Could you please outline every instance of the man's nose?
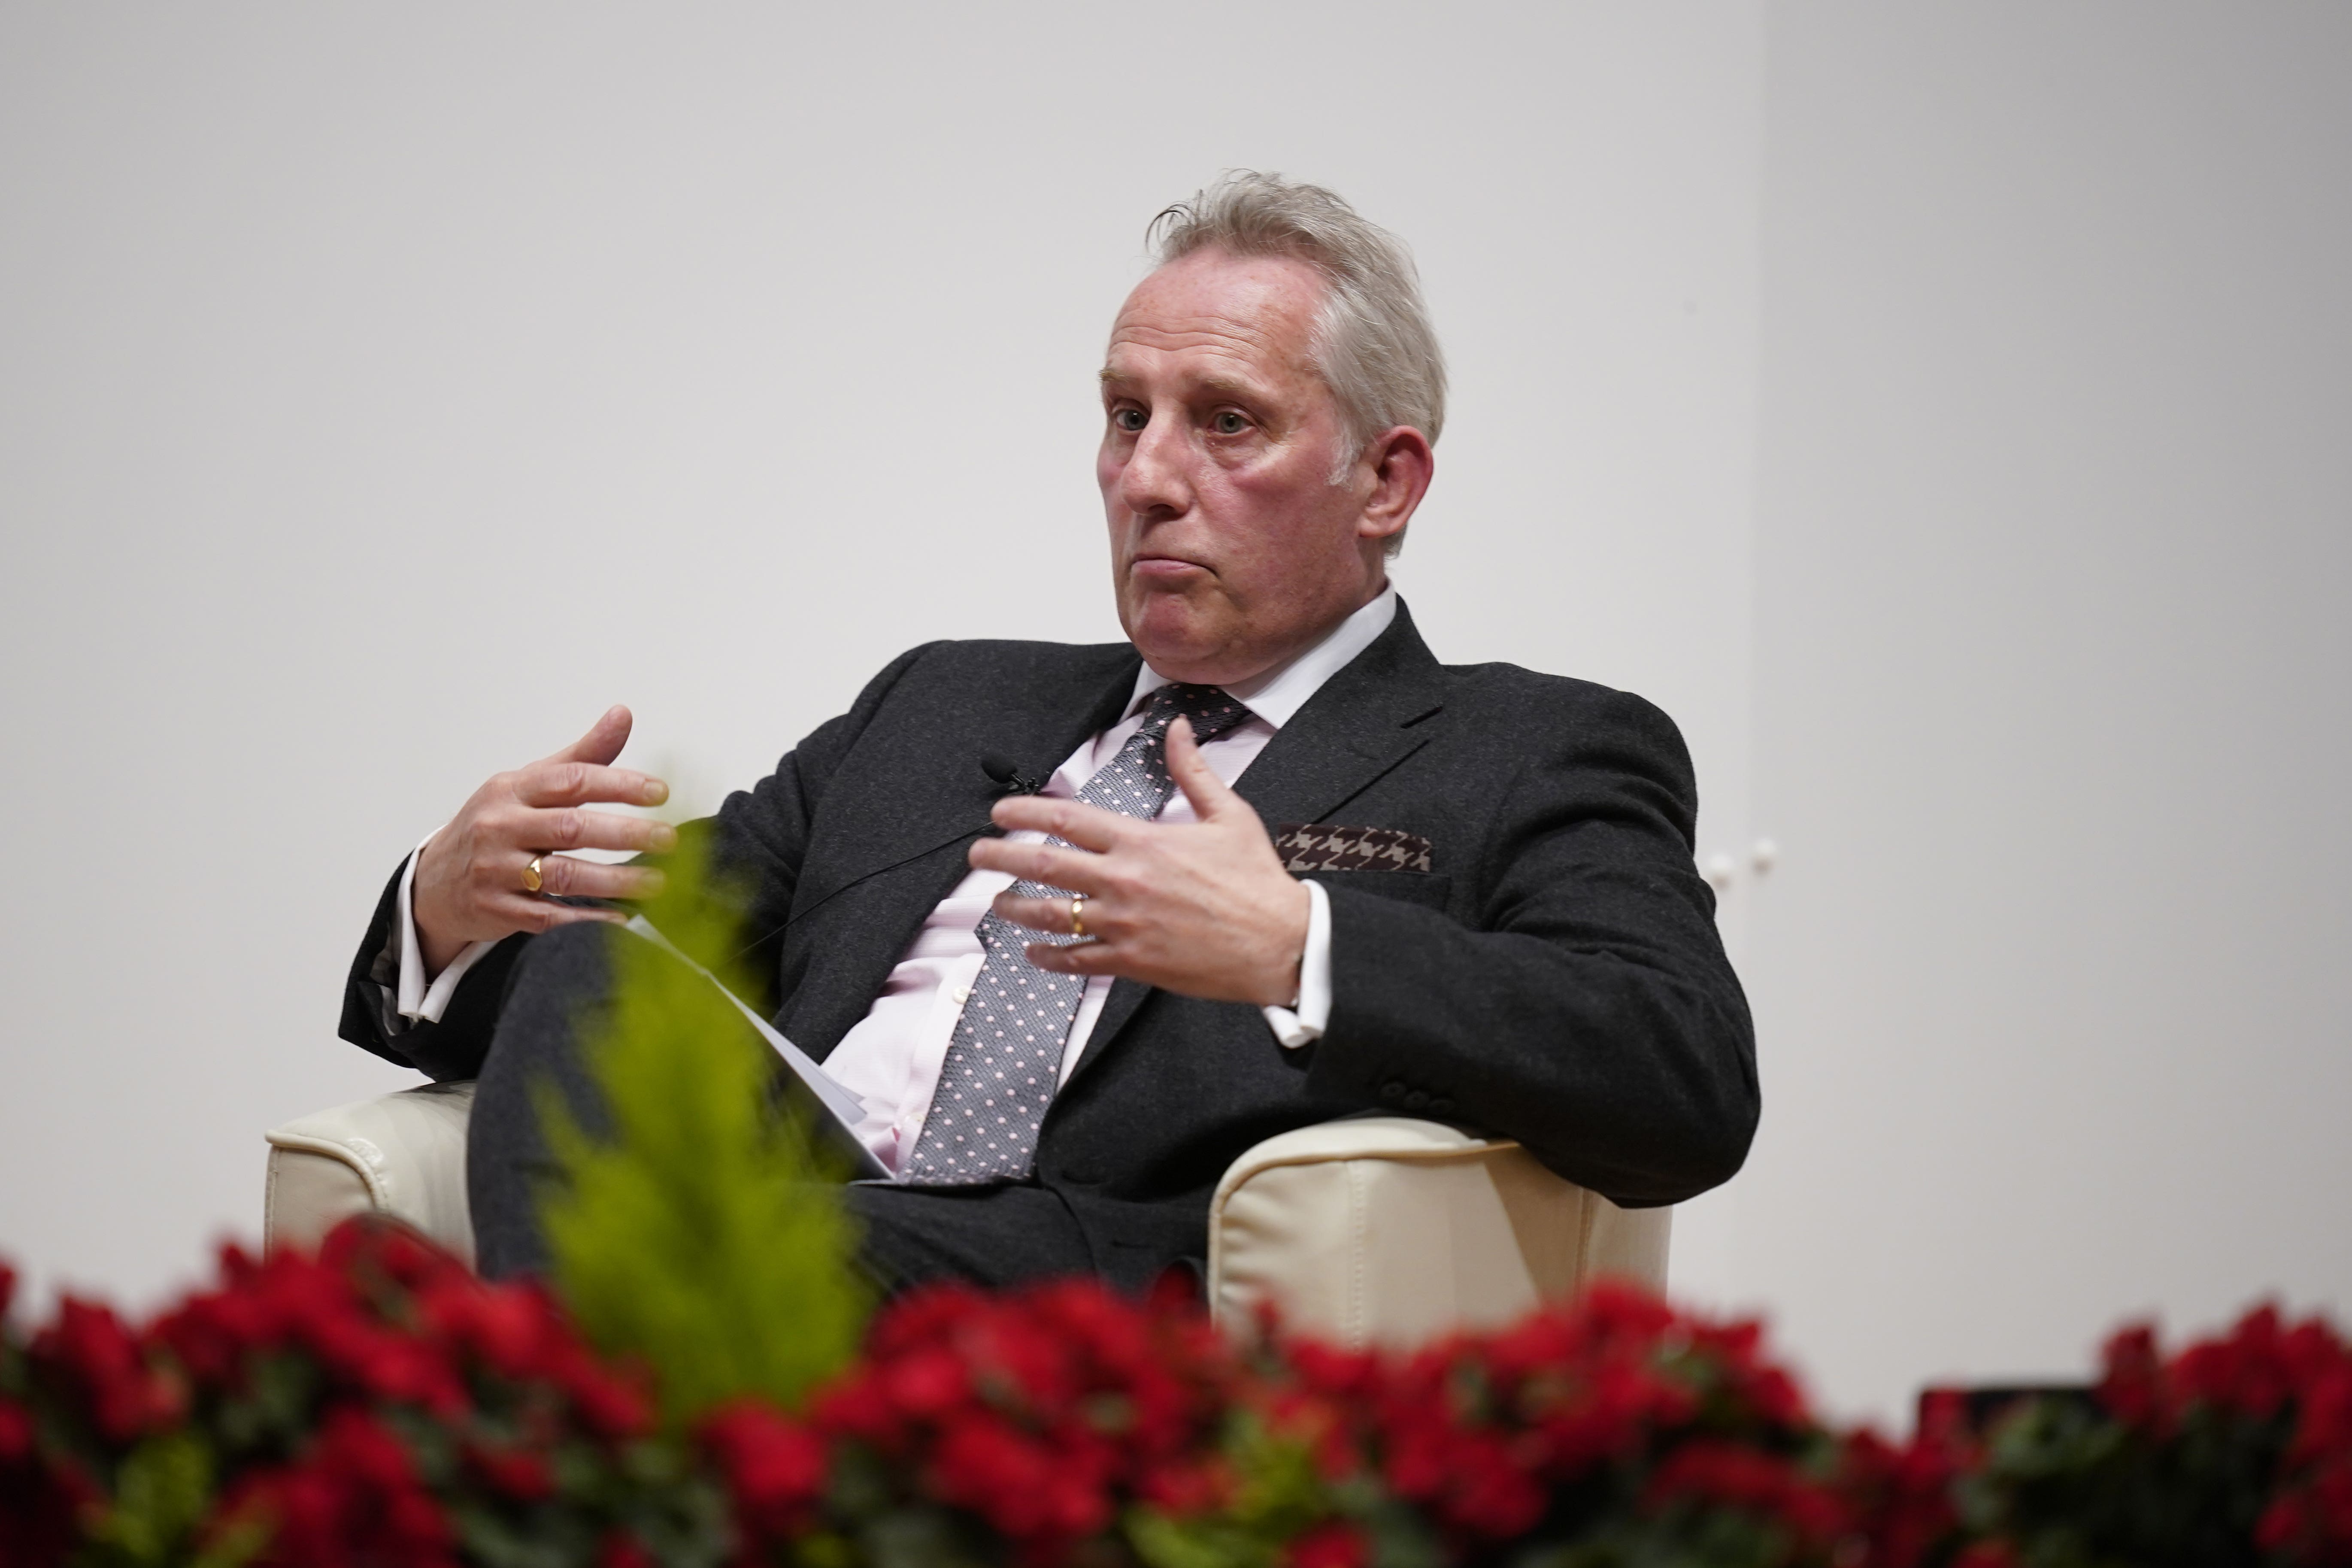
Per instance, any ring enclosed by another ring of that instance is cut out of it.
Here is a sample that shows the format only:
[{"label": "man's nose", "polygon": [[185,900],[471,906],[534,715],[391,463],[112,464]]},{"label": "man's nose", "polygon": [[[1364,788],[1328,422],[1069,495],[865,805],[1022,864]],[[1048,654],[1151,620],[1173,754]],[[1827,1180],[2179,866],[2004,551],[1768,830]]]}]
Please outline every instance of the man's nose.
[{"label": "man's nose", "polygon": [[1190,510],[1191,497],[1184,464],[1187,450],[1180,424],[1172,420],[1156,417],[1139,433],[1120,474],[1119,499],[1125,510],[1138,516],[1179,515]]}]

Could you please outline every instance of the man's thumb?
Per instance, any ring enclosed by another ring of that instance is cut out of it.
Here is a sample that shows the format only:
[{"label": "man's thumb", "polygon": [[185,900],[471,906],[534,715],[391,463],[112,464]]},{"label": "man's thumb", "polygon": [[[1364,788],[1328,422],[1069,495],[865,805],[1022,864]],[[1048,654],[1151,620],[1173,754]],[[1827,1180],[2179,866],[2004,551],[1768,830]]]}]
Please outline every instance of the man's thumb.
[{"label": "man's thumb", "polygon": [[633,717],[628,707],[616,704],[605,712],[580,739],[558,752],[550,760],[585,763],[600,765],[610,764],[625,748],[633,726]]},{"label": "man's thumb", "polygon": [[1202,758],[1189,719],[1180,716],[1169,726],[1164,752],[1170,773],[1182,791],[1200,820],[1208,822],[1232,797],[1232,792]]}]

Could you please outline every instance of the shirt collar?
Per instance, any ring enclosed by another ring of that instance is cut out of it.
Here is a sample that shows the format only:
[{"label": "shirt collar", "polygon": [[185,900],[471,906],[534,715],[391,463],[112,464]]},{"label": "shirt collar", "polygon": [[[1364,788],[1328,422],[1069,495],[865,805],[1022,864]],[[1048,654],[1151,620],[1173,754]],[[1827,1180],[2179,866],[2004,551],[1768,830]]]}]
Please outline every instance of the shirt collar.
[{"label": "shirt collar", "polygon": [[[1290,660],[1251,679],[1222,688],[1232,697],[1245,704],[1255,716],[1279,731],[1315,694],[1321,686],[1374,642],[1392,623],[1398,601],[1394,584],[1391,583],[1372,600],[1358,609],[1318,642]],[[1171,682],[1147,663],[1140,668],[1126,716],[1132,716],[1154,690]]]}]

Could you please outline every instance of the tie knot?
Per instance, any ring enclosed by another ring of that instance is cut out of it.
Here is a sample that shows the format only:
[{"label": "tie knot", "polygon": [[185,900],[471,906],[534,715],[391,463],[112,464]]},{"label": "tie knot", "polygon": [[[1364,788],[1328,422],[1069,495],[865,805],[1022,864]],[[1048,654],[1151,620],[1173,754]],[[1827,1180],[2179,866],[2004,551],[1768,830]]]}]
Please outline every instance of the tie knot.
[{"label": "tie knot", "polygon": [[1191,721],[1196,742],[1203,743],[1247,721],[1251,714],[1247,707],[1214,686],[1172,682],[1153,691],[1146,712],[1144,731],[1155,734],[1163,732],[1180,714]]}]

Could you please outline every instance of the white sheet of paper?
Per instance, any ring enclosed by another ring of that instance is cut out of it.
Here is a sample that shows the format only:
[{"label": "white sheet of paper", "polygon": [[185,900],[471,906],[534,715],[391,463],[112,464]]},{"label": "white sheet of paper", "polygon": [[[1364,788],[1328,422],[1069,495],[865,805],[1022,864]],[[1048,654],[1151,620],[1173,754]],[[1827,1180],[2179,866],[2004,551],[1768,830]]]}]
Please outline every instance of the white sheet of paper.
[{"label": "white sheet of paper", "polygon": [[737,1007],[845,1129],[854,1129],[866,1114],[866,1108],[862,1099],[830,1078],[819,1063],[789,1041],[765,1019],[677,947],[642,915],[634,915],[624,928],[653,942],[710,981]]}]

